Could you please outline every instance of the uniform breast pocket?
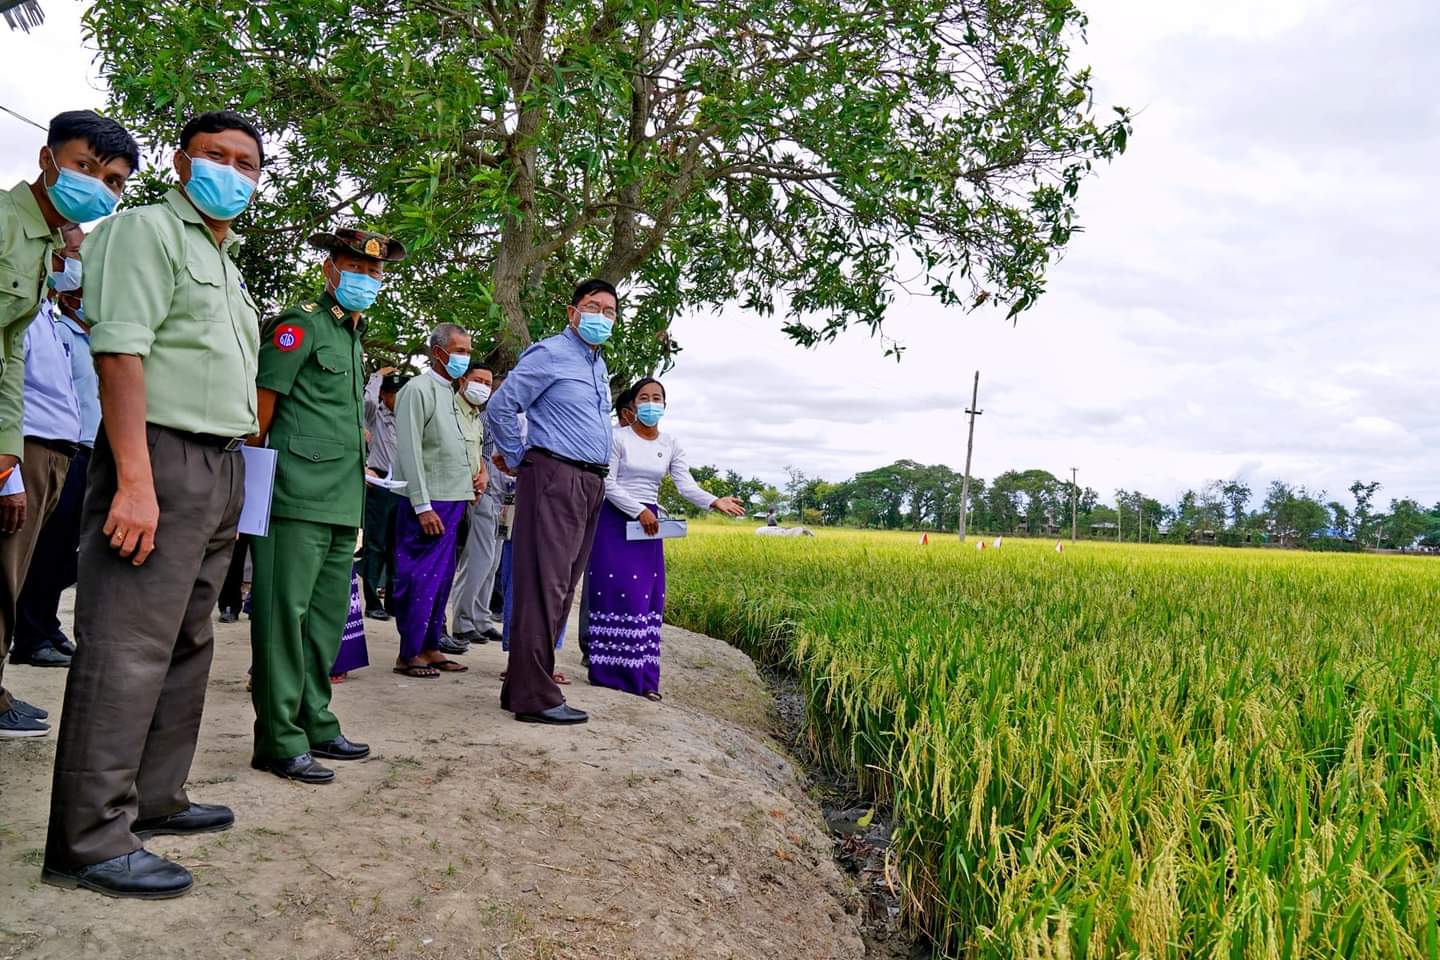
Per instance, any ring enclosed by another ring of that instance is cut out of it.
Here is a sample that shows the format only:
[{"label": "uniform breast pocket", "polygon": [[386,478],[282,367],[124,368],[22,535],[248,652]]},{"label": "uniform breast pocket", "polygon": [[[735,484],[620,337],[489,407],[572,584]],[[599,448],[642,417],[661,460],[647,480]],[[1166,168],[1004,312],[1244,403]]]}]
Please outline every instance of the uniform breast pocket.
[{"label": "uniform breast pocket", "polygon": [[315,364],[319,369],[316,386],[319,393],[326,399],[342,404],[353,400],[352,380],[349,360],[343,352],[332,346],[319,346],[312,355]]},{"label": "uniform breast pocket", "polygon": [[185,301],[189,316],[201,322],[224,322],[230,320],[225,290],[225,279],[223,270],[219,263],[211,263],[199,256],[192,256],[186,259],[184,276],[187,281]]}]

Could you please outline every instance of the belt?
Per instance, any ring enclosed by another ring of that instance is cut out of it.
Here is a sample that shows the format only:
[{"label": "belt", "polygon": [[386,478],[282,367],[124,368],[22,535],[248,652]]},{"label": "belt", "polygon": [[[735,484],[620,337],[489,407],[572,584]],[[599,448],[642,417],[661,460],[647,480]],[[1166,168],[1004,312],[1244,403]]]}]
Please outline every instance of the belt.
[{"label": "belt", "polygon": [[31,436],[26,436],[25,440],[39,445],[64,456],[73,458],[79,448],[79,444],[74,442]]},{"label": "belt", "polygon": [[194,433],[160,425],[152,425],[188,441],[201,445],[220,449],[226,452],[235,452],[245,445],[246,438],[240,437],[225,437],[198,433]]},{"label": "belt", "polygon": [[529,452],[541,454],[560,463],[568,465],[588,473],[604,478],[608,476],[609,470],[608,465],[602,465],[574,459],[557,454],[544,448],[532,447]]}]

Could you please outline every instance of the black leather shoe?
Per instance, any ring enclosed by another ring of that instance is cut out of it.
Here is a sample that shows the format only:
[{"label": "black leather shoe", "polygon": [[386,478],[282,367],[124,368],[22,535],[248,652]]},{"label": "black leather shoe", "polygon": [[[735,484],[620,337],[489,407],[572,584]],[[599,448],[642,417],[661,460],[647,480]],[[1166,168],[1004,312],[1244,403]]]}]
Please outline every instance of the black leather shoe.
[{"label": "black leather shoe", "polygon": [[489,626],[486,630],[481,631],[480,635],[484,641],[491,642],[500,642],[504,639],[501,631],[493,626]]},{"label": "black leather shoe", "polygon": [[159,835],[184,835],[222,832],[230,829],[234,823],[234,813],[227,807],[192,803],[188,808],[168,816],[136,820],[130,829],[133,834],[143,840]]},{"label": "black leather shoe", "polygon": [[463,655],[468,652],[469,644],[462,641],[448,634],[442,634],[438,647],[441,652],[448,655]]},{"label": "black leather shoe", "polygon": [[570,725],[588,722],[588,714],[583,711],[571,707],[567,704],[562,704],[542,711],[529,713],[515,713],[515,720],[522,722],[557,725]]},{"label": "black leather shoe", "polygon": [[223,624],[233,624],[239,622],[239,613],[235,609],[221,609],[219,618],[219,622]]},{"label": "black leather shoe", "polygon": [[483,645],[489,643],[489,638],[482,633],[474,631],[465,631],[455,635],[454,639],[466,645]]},{"label": "black leather shoe", "polygon": [[182,896],[194,886],[191,874],[182,866],[140,849],[99,863],[76,868],[63,869],[46,866],[42,868],[42,881],[51,885],[71,889],[82,887],[111,897],[142,899],[167,899]]},{"label": "black leather shoe", "polygon": [[323,784],[332,782],[335,776],[333,771],[317,763],[312,755],[308,752],[292,758],[268,761],[258,758],[252,758],[251,765],[254,769],[267,771],[281,778],[308,784]]},{"label": "black leather shoe", "polygon": [[11,664],[39,667],[69,667],[71,663],[71,657],[53,648],[47,643],[42,643],[26,656],[21,657],[11,654]]},{"label": "black leather shoe", "polygon": [[56,637],[52,639],[52,646],[60,652],[67,656],[74,657],[76,650],[76,644],[62,633],[57,633]]},{"label": "black leather shoe", "polygon": [[340,735],[324,743],[311,745],[311,754],[315,757],[338,761],[360,760],[368,756],[371,751],[369,745],[350,741],[344,735]]},{"label": "black leather shoe", "polygon": [[371,608],[366,611],[365,615],[367,618],[379,621],[388,621],[392,619],[391,614],[382,608]]}]

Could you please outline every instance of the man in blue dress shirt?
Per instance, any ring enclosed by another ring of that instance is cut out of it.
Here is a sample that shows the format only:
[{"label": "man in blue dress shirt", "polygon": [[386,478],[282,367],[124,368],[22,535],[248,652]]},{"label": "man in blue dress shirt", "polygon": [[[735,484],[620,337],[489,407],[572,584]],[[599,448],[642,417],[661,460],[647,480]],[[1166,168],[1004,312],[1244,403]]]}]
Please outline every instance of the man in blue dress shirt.
[{"label": "man in blue dress shirt", "polygon": [[[567,616],[594,537],[611,450],[609,374],[600,348],[613,331],[619,299],[612,283],[590,279],[577,287],[571,299],[566,330],[527,349],[488,405],[487,419],[496,450],[493,461],[502,472],[518,475],[512,542],[513,609],[509,619],[509,663],[501,695],[501,708],[513,711],[519,721],[554,724],[584,723],[588,714],[568,706],[554,678],[554,640]],[[524,414],[529,428],[525,441],[521,439],[520,414]]]},{"label": "man in blue dress shirt", "polygon": [[[11,655],[12,661],[41,666],[68,666],[75,645],[64,633],[58,614],[61,593],[77,582],[77,557],[81,516],[89,464],[100,421],[98,381],[89,344],[89,328],[84,319],[81,289],[59,293],[55,296],[54,329],[69,358],[75,395],[79,405],[81,428],[78,448],[69,466],[56,506],[41,529],[19,599],[14,641]],[[66,241],[78,243],[84,235],[77,226],[65,233]]]},{"label": "man in blue dress shirt", "polygon": [[[70,355],[59,333],[57,294],[44,298],[37,316],[24,335],[23,413],[22,420],[24,457],[20,469],[13,471],[0,489],[0,625],[9,641],[15,639],[19,596],[40,531],[58,503],[72,457],[77,452],[82,433],[81,410],[74,384]],[[78,228],[67,228],[66,248],[54,255],[51,278],[54,291],[73,292],[81,279],[66,265],[66,259],[76,261],[82,235]],[[11,662],[45,666],[67,666],[70,658],[62,654],[50,660],[35,660],[31,651],[17,645],[11,652]]]}]

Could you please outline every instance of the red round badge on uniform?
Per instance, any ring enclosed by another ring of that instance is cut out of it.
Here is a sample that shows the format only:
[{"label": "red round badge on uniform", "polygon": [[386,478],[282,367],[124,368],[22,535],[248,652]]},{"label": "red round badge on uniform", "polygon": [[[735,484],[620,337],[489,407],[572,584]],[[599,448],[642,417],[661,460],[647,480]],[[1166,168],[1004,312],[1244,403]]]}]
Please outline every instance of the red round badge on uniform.
[{"label": "red round badge on uniform", "polygon": [[279,327],[275,332],[274,339],[275,346],[282,352],[289,352],[299,347],[303,341],[304,329],[288,324]]}]

